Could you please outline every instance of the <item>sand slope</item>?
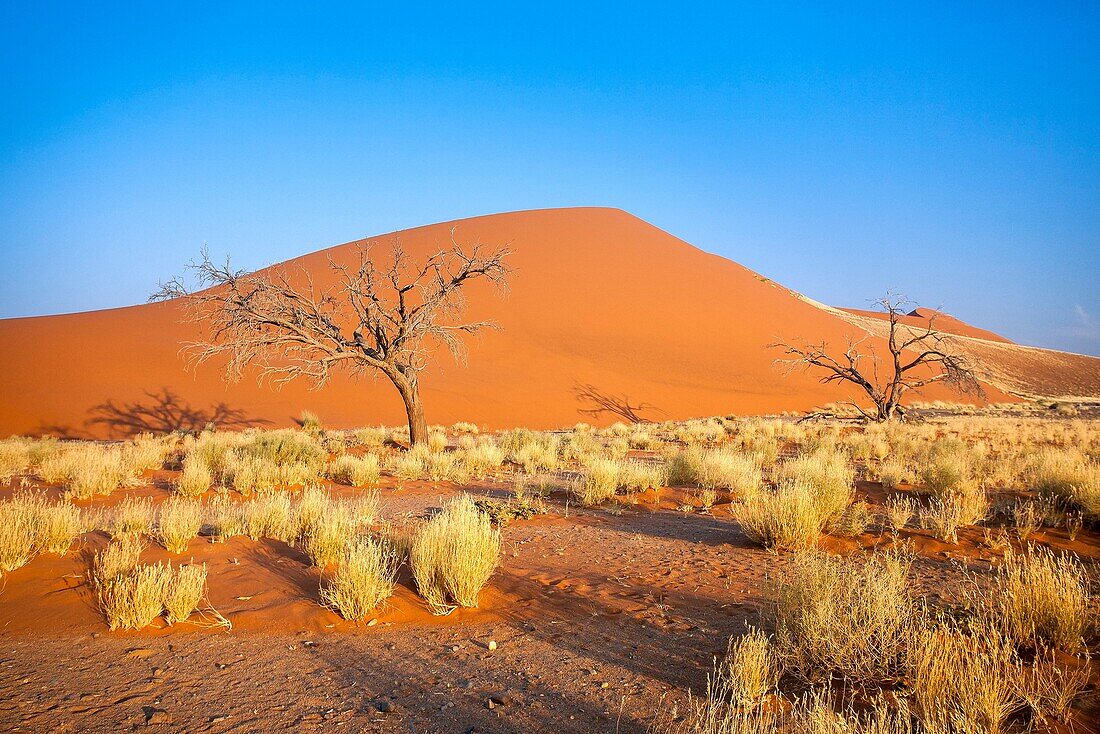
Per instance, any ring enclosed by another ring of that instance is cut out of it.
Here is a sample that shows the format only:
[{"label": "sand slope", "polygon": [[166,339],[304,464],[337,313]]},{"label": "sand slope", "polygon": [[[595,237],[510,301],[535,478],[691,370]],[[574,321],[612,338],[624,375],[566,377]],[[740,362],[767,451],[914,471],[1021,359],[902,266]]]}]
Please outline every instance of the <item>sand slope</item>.
[{"label": "sand slope", "polygon": [[[500,214],[426,226],[370,240],[382,254],[398,238],[412,255],[422,255],[447,242],[453,227],[456,241],[511,245],[515,271],[507,296],[479,287],[469,293],[469,318],[493,318],[503,329],[474,339],[465,367],[442,352],[421,381],[430,422],[474,421],[486,427],[554,427],[584,420],[574,390],[579,383],[658,406],[645,415],[657,419],[733,413],[760,413],[802,409],[849,397],[847,390],[822,386],[813,375],[785,375],[772,365],[776,354],[765,346],[779,338],[843,343],[848,335],[864,335],[864,328],[726,259],[706,253],[621,210],[579,207]],[[195,326],[180,323],[177,304],[161,303],[87,313],[0,321],[0,345],[6,358],[0,364],[0,434],[52,432],[69,435],[124,435],[146,429],[195,428],[213,419],[223,426],[286,425],[303,409],[314,410],[332,427],[404,421],[397,394],[384,381],[338,379],[314,393],[304,383],[274,391],[251,380],[226,386],[215,366],[186,371],[179,344],[195,336]],[[352,256],[355,242],[294,259],[286,265],[324,274],[327,259]],[[930,391],[926,399],[951,398],[947,392]],[[1088,358],[1084,369],[1094,369],[1100,360]],[[990,399],[1006,398],[994,389]]]}]

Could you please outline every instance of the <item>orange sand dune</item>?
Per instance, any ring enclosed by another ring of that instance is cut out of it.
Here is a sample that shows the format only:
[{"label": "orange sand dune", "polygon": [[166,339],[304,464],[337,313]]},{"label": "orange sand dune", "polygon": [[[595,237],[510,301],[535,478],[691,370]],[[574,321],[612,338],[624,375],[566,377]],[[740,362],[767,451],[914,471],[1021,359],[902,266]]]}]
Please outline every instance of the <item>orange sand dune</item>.
[{"label": "orange sand dune", "polygon": [[[398,238],[414,258],[448,242],[452,227],[457,241],[511,246],[514,272],[509,293],[503,297],[487,287],[469,292],[469,318],[495,320],[503,330],[484,333],[471,343],[468,365],[458,365],[443,351],[421,381],[429,422],[473,421],[485,427],[556,427],[582,420],[574,387],[581,384],[657,406],[645,416],[660,420],[729,413],[753,414],[802,409],[855,396],[847,389],[821,385],[813,374],[785,375],[772,364],[777,354],[765,346],[778,339],[802,339],[842,344],[848,335],[864,335],[864,329],[727,259],[704,252],[618,209],[574,208],[491,215],[416,228],[370,240],[383,253]],[[212,420],[224,427],[289,424],[304,408],[318,413],[330,427],[402,422],[405,416],[396,393],[385,381],[336,379],[320,392],[294,383],[278,392],[250,381],[226,385],[215,365],[188,372],[179,353],[180,343],[196,336],[196,326],[179,323],[179,306],[170,302],[86,313],[0,321],[0,345],[6,358],[0,365],[0,435],[49,432],[70,435],[118,436],[141,431],[199,427]],[[348,243],[290,261],[320,275],[328,259],[351,257],[356,243]],[[943,388],[926,392],[925,399],[952,399]],[[1006,400],[1006,394],[992,389],[990,400]]]}]

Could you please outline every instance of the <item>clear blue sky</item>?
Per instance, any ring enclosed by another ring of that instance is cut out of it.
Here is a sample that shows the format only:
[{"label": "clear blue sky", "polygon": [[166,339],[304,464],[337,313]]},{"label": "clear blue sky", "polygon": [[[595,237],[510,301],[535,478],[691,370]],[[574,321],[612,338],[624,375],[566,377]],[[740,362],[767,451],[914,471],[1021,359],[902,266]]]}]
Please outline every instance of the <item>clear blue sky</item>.
[{"label": "clear blue sky", "polygon": [[141,303],[161,278],[176,274],[204,243],[250,268],[362,236],[448,219],[518,209],[573,205],[619,206],[705,249],[724,255],[823,302],[859,306],[890,288],[1026,343],[1100,353],[1100,4],[1047,2],[865,4],[763,3],[768,9],[625,4],[624,11],[516,3],[461,13],[419,4],[366,11],[333,5],[308,11],[235,4],[4,3],[0,18],[0,317],[50,313]]}]

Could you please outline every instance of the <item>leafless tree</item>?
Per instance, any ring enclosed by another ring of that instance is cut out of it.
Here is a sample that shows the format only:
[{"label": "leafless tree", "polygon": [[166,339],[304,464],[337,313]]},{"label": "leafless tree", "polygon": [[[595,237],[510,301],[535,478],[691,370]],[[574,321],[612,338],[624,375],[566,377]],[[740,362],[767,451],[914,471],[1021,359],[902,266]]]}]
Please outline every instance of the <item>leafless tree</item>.
[{"label": "leafless tree", "polygon": [[952,338],[935,327],[935,314],[923,326],[911,326],[901,323],[907,307],[914,304],[903,297],[888,295],[876,303],[887,313],[889,324],[887,343],[889,358],[883,369],[870,336],[848,342],[846,351],[839,357],[831,356],[828,344],[796,346],[782,341],[769,347],[783,349],[785,356],[776,362],[789,370],[819,368],[826,371],[822,383],[851,383],[862,389],[874,404],[874,411],[868,411],[853,402],[853,406],[867,419],[886,421],[905,415],[900,403],[904,394],[938,382],[950,385],[963,394],[984,395],[982,387],[976,376],[974,367],[966,356],[954,347]]},{"label": "leafless tree", "polygon": [[574,386],[573,391],[578,401],[591,407],[578,409],[578,413],[598,418],[605,413],[609,413],[632,423],[642,423],[648,420],[640,415],[645,411],[659,411],[654,405],[644,402],[632,405],[627,395],[617,396],[602,392],[592,384],[578,384]]},{"label": "leafless tree", "polygon": [[391,258],[377,266],[369,246],[358,247],[357,262],[351,265],[329,259],[331,285],[319,287],[308,270],[276,267],[254,273],[233,270],[228,263],[214,264],[205,249],[199,261],[188,266],[196,278],[194,288],[177,278],[161,285],[153,300],[180,299],[186,304],[186,320],[206,327],[205,339],[184,344],[192,366],[217,358],[225,358],[225,379],[239,381],[247,367],[256,367],[260,380],[279,386],[302,377],[318,389],[326,384],[335,368],[356,376],[369,372],[384,374],[399,392],[407,414],[411,445],[427,439],[427,424],[419,390],[419,376],[430,360],[433,343],[443,342],[459,362],[466,358],[462,337],[495,325],[491,321],[459,322],[465,307],[463,287],[481,278],[504,290],[507,286],[509,249],[486,250],[478,243],[466,250],[455,242],[453,230],[450,244],[416,265],[397,241]]}]

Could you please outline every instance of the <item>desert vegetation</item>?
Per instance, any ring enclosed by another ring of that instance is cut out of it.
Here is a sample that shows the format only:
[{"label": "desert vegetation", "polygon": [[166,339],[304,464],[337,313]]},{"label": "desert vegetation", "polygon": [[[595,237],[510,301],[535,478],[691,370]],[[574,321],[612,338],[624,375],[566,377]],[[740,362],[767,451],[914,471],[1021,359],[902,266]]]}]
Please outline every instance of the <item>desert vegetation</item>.
[{"label": "desert vegetation", "polygon": [[[300,568],[305,598],[328,624],[372,625],[412,603],[430,617],[485,605],[485,591],[526,551],[508,541],[528,523],[607,523],[630,530],[649,512],[720,530],[723,541],[707,551],[716,557],[751,553],[765,573],[750,625],[724,639],[708,682],[647,725],[655,732],[773,731],[1006,732],[1022,726],[1038,729],[1080,718],[1097,634],[1096,560],[1076,540],[1096,533],[1095,488],[1100,432],[1091,421],[985,410],[906,423],[799,422],[791,418],[711,418],[692,421],[487,432],[472,424],[427,427],[424,442],[410,442],[408,427],[338,430],[304,415],[299,428],[148,436],[114,444],[14,438],[0,442],[0,461],[10,492],[0,500],[0,566],[9,584],[40,556],[77,558],[74,548],[86,547],[88,583],[108,630],[132,630],[158,626],[229,626],[206,598],[224,580],[208,557],[235,568],[259,552],[274,567]],[[928,572],[947,553],[963,558],[947,591],[928,581]],[[388,505],[416,499],[420,512],[393,512]]]}]

